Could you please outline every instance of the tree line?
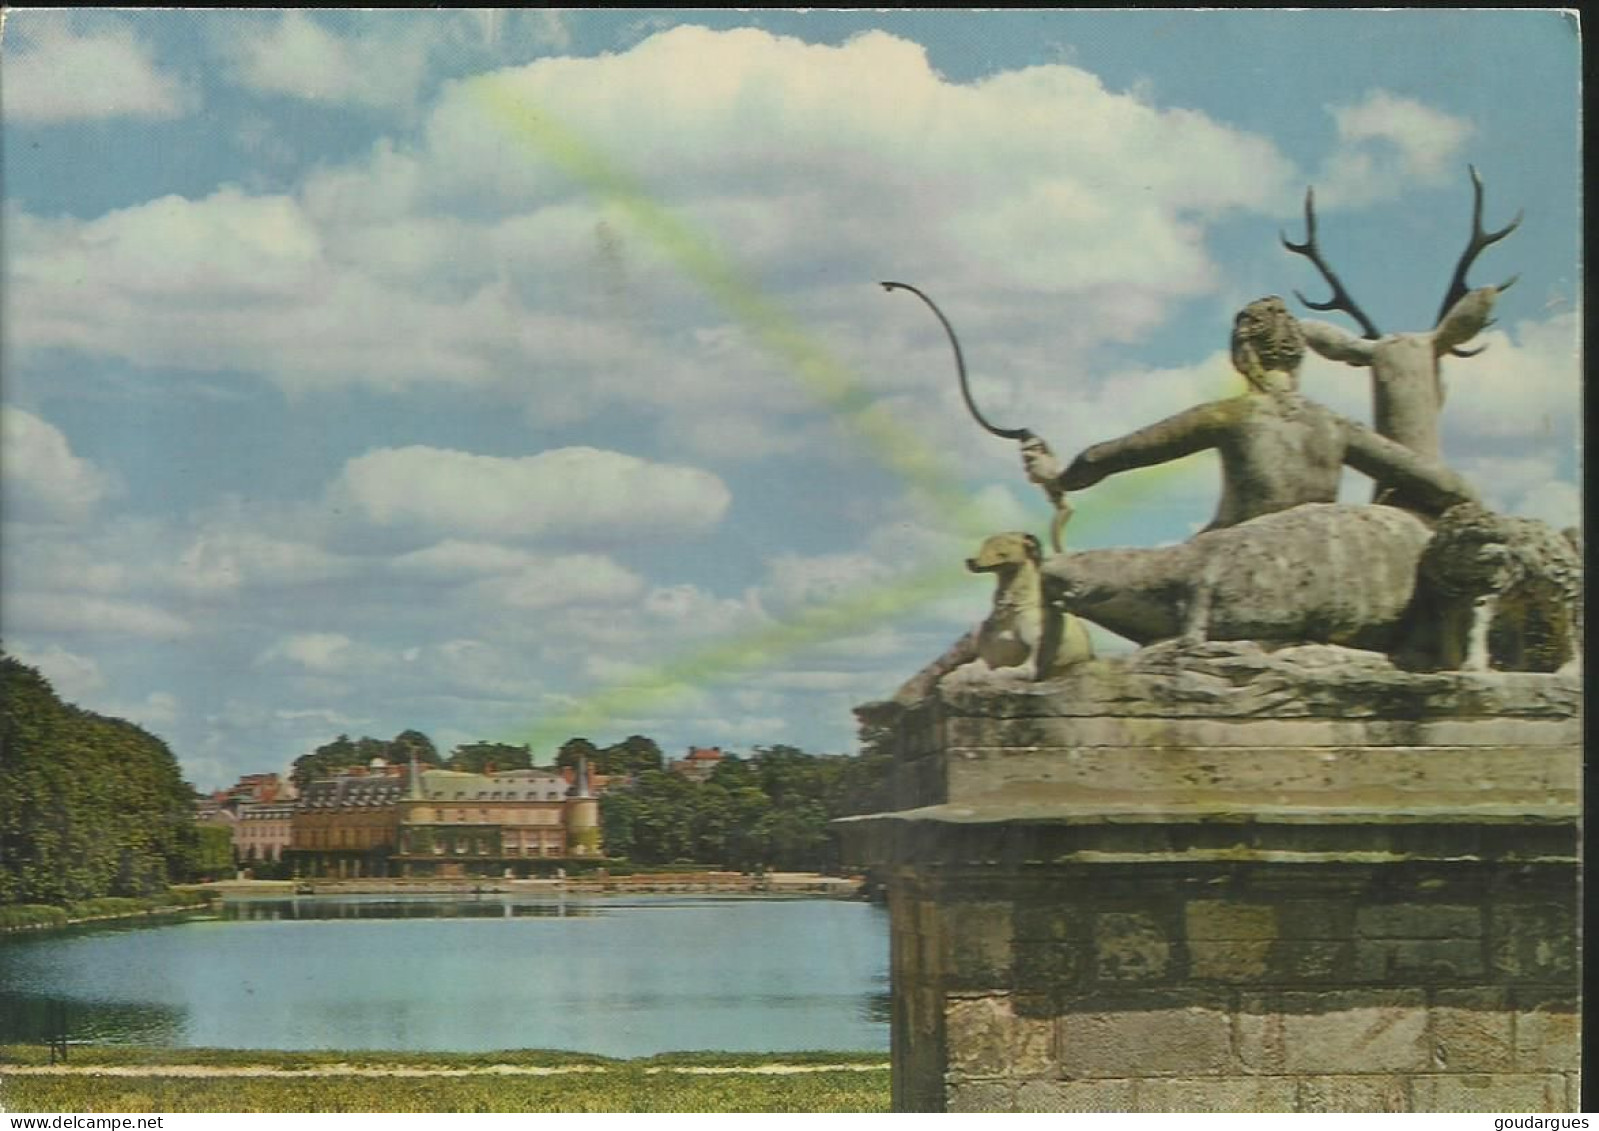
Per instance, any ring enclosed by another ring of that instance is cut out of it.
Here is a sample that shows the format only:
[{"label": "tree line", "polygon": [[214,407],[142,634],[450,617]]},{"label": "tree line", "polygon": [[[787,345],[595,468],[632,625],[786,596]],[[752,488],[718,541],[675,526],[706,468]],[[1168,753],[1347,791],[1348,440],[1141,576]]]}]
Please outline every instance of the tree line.
[{"label": "tree line", "polygon": [[[660,745],[648,736],[635,734],[603,747],[581,736],[564,742],[555,756],[556,768],[575,768],[581,760],[594,773],[610,779],[599,803],[606,855],[642,865],[712,865],[746,871],[759,869],[833,871],[840,865],[839,838],[829,823],[838,817],[889,809],[889,759],[872,742],[861,756],[817,755],[789,745],[758,746],[746,757],[728,752],[707,780],[700,783],[668,770]],[[408,762],[413,752],[424,765],[467,772],[533,768],[530,747],[490,742],[459,745],[444,759],[427,736],[409,729],[390,740],[341,736],[296,760],[291,776],[300,789],[317,777],[382,756],[388,762]]]},{"label": "tree line", "polygon": [[63,701],[38,671],[0,652],[0,903],[60,904],[110,896],[144,896],[160,892],[170,883],[198,877],[218,846],[204,842],[195,821],[194,794],[166,743],[131,722],[90,712]]},{"label": "tree line", "polygon": [[839,835],[829,824],[834,818],[889,809],[889,756],[869,751],[859,756],[815,755],[789,745],[756,747],[747,758],[727,754],[705,782],[696,782],[676,773],[651,769],[637,775],[630,786],[609,790],[601,797],[600,808],[606,854],[647,866],[680,863],[714,865],[745,871],[766,869],[833,872],[841,866]]},{"label": "tree line", "polygon": [[[290,776],[296,788],[302,790],[317,778],[328,777],[349,767],[369,765],[375,757],[392,764],[408,764],[414,755],[419,764],[427,767],[474,773],[534,768],[531,746],[482,741],[457,745],[447,758],[441,755],[433,741],[419,730],[406,729],[389,741],[368,736],[353,740],[345,733],[294,760]],[[664,767],[664,756],[656,741],[642,735],[633,735],[602,749],[586,738],[573,738],[560,747],[555,760],[556,768],[574,768],[585,758],[591,772],[628,777]]]},{"label": "tree line", "polygon": [[[173,883],[226,872],[232,863],[227,829],[196,824],[194,791],[165,742],[131,722],[90,712],[63,701],[39,671],[0,651],[0,903],[65,903],[110,896],[145,896]],[[558,769],[583,763],[611,780],[599,803],[607,855],[643,865],[700,864],[740,869],[833,870],[839,865],[839,839],[828,823],[836,817],[887,809],[889,759],[869,740],[862,756],[815,755],[791,746],[756,747],[747,758],[730,752],[703,783],[667,770],[661,747],[649,737],[635,734],[604,747],[580,736],[562,744],[555,758]],[[314,779],[376,759],[470,772],[533,768],[530,747],[489,741],[461,744],[444,758],[426,734],[408,729],[389,740],[341,735],[295,760],[290,777],[301,790]]]}]

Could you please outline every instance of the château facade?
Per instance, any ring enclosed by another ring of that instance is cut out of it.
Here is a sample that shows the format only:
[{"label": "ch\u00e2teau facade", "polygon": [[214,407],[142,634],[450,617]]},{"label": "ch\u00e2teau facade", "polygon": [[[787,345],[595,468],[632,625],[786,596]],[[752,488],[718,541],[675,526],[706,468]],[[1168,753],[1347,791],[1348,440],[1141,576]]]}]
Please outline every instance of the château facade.
[{"label": "ch\u00e2teau facade", "polygon": [[555,770],[537,769],[474,773],[387,764],[376,758],[369,767],[355,767],[311,783],[295,805],[289,857],[298,876],[348,878],[424,876],[526,876],[555,870],[566,862],[603,856],[598,805],[583,765],[570,783]]}]

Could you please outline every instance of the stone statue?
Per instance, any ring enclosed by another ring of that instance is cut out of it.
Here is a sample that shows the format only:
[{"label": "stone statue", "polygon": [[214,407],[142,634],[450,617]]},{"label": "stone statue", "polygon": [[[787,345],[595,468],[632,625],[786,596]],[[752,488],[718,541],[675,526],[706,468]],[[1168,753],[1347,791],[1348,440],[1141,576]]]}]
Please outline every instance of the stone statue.
[{"label": "stone statue", "polygon": [[[1442,465],[1300,396],[1296,382],[1306,343],[1296,321],[1277,297],[1252,302],[1235,320],[1231,357],[1250,388],[1242,396],[1207,404],[1085,451],[1063,470],[1042,441],[1023,441],[1024,466],[1059,506],[1068,490],[1080,489],[1118,471],[1161,463],[1207,448],[1220,450],[1224,477],[1222,500],[1212,524],[1185,544],[1151,549],[1112,549],[1053,555],[1043,566],[1044,591],[1059,607],[1143,645],[1163,640],[1333,644],[1383,652],[1406,668],[1553,670],[1576,665],[1581,631],[1580,559],[1569,539],[1540,523],[1495,515],[1481,507],[1468,483]],[[1342,467],[1353,467],[1385,483],[1411,506],[1335,504]]]},{"label": "stone statue", "polygon": [[1418,564],[1417,605],[1411,614],[1414,627],[1406,650],[1394,658],[1402,665],[1468,670],[1579,671],[1583,625],[1582,557],[1572,532],[1558,532],[1541,521],[1500,515],[1470,503],[1451,508],[1438,522]]},{"label": "stone statue", "polygon": [[1054,555],[1044,563],[1044,589],[1062,608],[1143,646],[1172,638],[1187,643],[1240,640],[1331,644],[1387,652],[1403,649],[1420,656],[1426,645],[1410,643],[1418,563],[1433,534],[1427,523],[1410,512],[1387,506],[1309,503],[1198,534],[1187,542],[1165,547],[1091,550]]},{"label": "stone statue", "polygon": [[1280,298],[1272,296],[1251,303],[1236,317],[1232,340],[1232,362],[1249,384],[1245,394],[1192,408],[1123,437],[1087,448],[1063,470],[1044,442],[1035,438],[1022,444],[1024,464],[1030,479],[1044,488],[1052,500],[1067,491],[1082,490],[1117,472],[1165,463],[1209,448],[1220,452],[1224,487],[1216,515],[1205,530],[1216,530],[1304,504],[1335,502],[1345,465],[1384,482],[1399,485],[1422,513],[1437,514],[1456,503],[1476,500],[1471,487],[1453,471],[1300,395],[1297,374],[1306,348],[1304,335]]},{"label": "stone statue", "polygon": [[[1355,302],[1322,256],[1317,242],[1313,190],[1307,192],[1305,207],[1307,238],[1299,244],[1281,236],[1286,249],[1310,260],[1333,290],[1330,300],[1313,303],[1296,290],[1296,296],[1311,310],[1343,312],[1353,318],[1365,333],[1361,338],[1323,321],[1300,322],[1308,347],[1330,360],[1370,370],[1375,431],[1434,461],[1440,458],[1438,420],[1445,394],[1439,363],[1445,354],[1466,358],[1482,351],[1461,348],[1491,323],[1491,312],[1499,294],[1515,283],[1515,275],[1498,286],[1468,288],[1465,276],[1480,252],[1509,235],[1522,222],[1520,214],[1504,228],[1489,233],[1482,226],[1483,190],[1475,168],[1470,169],[1474,198],[1472,235],[1459,261],[1432,330],[1384,335]],[[1374,500],[1406,506],[1425,505],[1425,500],[1409,497],[1403,484],[1379,477]]]}]

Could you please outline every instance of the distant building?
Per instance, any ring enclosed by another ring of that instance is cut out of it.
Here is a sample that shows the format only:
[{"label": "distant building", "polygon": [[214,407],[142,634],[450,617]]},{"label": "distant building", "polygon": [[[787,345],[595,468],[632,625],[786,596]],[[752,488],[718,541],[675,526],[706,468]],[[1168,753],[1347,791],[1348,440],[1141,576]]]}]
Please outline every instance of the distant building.
[{"label": "distant building", "polygon": [[267,803],[282,800],[288,800],[293,798],[292,785],[275,773],[242,775],[234,785],[224,792],[224,804],[242,804]]},{"label": "distant building", "polygon": [[375,764],[311,783],[295,805],[290,853],[299,874],[314,876],[443,876],[525,874],[552,869],[569,860],[602,855],[597,801],[584,768],[573,783],[549,768],[479,774]]},{"label": "distant building", "polygon": [[292,800],[246,803],[238,805],[232,831],[235,856],[240,865],[246,867],[253,863],[275,863],[281,861],[292,844],[293,819],[296,811],[296,803]]},{"label": "distant building", "polygon": [[[588,774],[589,789],[597,797],[602,797],[613,789],[630,784],[633,780],[630,775],[620,774],[603,774],[591,771]],[[578,771],[576,767],[558,767],[557,772],[569,788],[576,785]]]},{"label": "distant building", "polygon": [[373,876],[388,875],[387,862],[397,843],[398,805],[406,790],[408,769],[375,759],[368,767],[351,767],[332,776],[312,781],[297,799],[291,825],[290,855],[299,873],[315,876]]},{"label": "distant building", "polygon": [[683,758],[669,761],[667,768],[670,772],[677,773],[695,782],[703,782],[709,779],[725,757],[719,747],[702,748],[690,747],[687,755]]},{"label": "distant building", "polygon": [[233,810],[225,805],[226,791],[220,790],[208,795],[197,794],[195,798],[195,819],[197,823],[222,826],[231,829],[234,823],[235,817]]}]

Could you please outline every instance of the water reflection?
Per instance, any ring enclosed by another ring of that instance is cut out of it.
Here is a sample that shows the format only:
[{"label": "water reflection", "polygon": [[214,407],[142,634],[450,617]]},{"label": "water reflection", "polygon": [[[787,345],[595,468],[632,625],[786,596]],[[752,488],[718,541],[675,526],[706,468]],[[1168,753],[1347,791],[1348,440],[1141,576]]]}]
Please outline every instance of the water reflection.
[{"label": "water reflection", "polygon": [[524,902],[492,898],[480,900],[434,899],[422,897],[388,897],[344,898],[305,897],[288,899],[254,899],[224,902],[219,917],[230,921],[437,919],[465,918],[469,919],[554,918],[586,917],[601,914],[601,910],[592,905],[563,900]]},{"label": "water reflection", "polygon": [[182,1009],[166,1004],[97,1001],[0,989],[0,1043],[43,1044],[62,1033],[74,1043],[171,1045],[180,1042],[185,1029],[185,1014]]},{"label": "water reflection", "polygon": [[462,898],[415,896],[309,896],[227,901],[214,914],[132,928],[99,926],[0,939],[0,1041],[40,1042],[48,1036],[50,1010],[65,1002],[74,1042],[155,1044],[169,1047],[406,1049],[471,1052],[510,1048],[548,1048],[629,1057],[681,1050],[887,1049],[888,925],[884,908],[855,902],[685,895],[555,897],[519,895]]}]

